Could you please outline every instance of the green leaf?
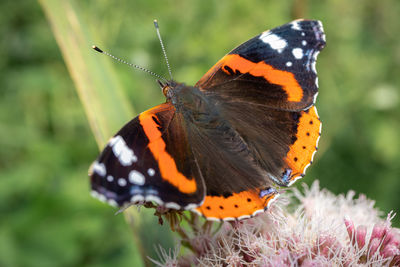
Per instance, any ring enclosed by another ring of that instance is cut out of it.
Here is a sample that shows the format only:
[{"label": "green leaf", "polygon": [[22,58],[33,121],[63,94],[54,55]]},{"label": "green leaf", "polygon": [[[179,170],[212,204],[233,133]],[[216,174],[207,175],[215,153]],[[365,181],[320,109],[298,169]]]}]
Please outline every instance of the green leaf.
[{"label": "green leaf", "polygon": [[132,118],[134,113],[132,107],[128,102],[126,97],[111,65],[109,59],[103,56],[99,56],[92,48],[92,34],[85,25],[79,11],[74,5],[74,1],[60,0],[62,1],[39,0],[51,25],[54,35],[61,50],[64,59],[73,80],[82,103],[88,118],[89,123],[100,148],[104,146],[106,142],[118,128]]},{"label": "green leaf", "polygon": [[[92,50],[93,34],[84,22],[82,11],[76,7],[76,2],[64,0],[59,1],[49,0],[39,0],[49,22],[71,76],[74,82],[81,101],[84,107],[90,125],[99,147],[103,148],[109,138],[123,125],[133,117],[134,112],[126,97],[118,80],[109,59]],[[149,264],[147,256],[155,257],[154,248],[161,238],[165,246],[172,245],[171,233],[166,229],[159,227],[151,212],[141,212],[140,217],[136,210],[132,208],[125,212],[125,217],[130,224],[133,232],[133,239],[142,256],[145,266]],[[155,230],[149,235],[149,227]]]}]

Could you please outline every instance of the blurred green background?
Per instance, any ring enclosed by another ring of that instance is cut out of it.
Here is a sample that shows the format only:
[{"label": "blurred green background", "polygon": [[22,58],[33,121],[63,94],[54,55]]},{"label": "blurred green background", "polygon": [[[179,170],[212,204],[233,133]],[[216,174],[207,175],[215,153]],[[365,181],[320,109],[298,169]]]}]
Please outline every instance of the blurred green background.
[{"label": "blurred green background", "polygon": [[[310,184],[318,178],[323,186],[336,193],[342,193],[352,189],[376,201],[376,206],[386,213],[392,210],[400,212],[400,0],[266,1],[212,1],[208,0],[142,1],[65,1],[0,1],[0,119],[0,266],[139,266],[141,259],[133,237],[142,241],[151,234],[160,238],[157,242],[168,245],[168,229],[155,226],[158,218],[139,213],[140,224],[150,226],[134,234],[122,215],[114,216],[115,210],[90,197],[87,170],[98,154],[98,148],[90,126],[96,131],[96,139],[101,144],[130,117],[163,101],[163,95],[151,76],[117,63],[91,50],[93,44],[165,76],[167,72],[153,25],[153,18],[158,19],[171,64],[174,78],[192,85],[221,57],[238,44],[263,31],[300,17],[322,20],[327,36],[327,48],[320,54],[317,66],[319,75],[320,93],[316,104],[324,126],[319,149],[313,165],[303,182]],[[110,102],[115,106],[99,103],[91,109],[93,97],[84,95],[83,84],[95,91],[98,87],[110,88],[109,93],[117,92],[114,98],[101,100]],[[67,19],[74,31],[69,32],[53,23]],[[54,35],[57,31],[59,44],[64,47],[64,57],[70,58],[68,69]],[[83,99],[90,119],[90,124],[76,90],[80,80],[81,84],[79,96]],[[75,48],[66,40],[74,41],[79,45]],[[394,224],[399,227],[400,219],[395,217]],[[81,30],[82,36],[73,34]]]}]

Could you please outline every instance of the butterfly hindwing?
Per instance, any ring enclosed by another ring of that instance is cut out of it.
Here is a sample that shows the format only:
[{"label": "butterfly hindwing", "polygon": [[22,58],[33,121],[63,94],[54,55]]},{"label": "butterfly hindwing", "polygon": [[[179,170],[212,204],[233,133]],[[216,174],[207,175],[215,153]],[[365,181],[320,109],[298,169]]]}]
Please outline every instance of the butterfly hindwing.
[{"label": "butterfly hindwing", "polygon": [[261,212],[265,211],[270,205],[279,195],[275,189],[271,188],[263,189],[247,190],[227,196],[220,195],[216,196],[207,195],[202,205],[194,210],[210,220],[224,220],[226,221],[239,220],[252,217]]},{"label": "butterfly hindwing", "polygon": [[163,205],[168,208],[181,209],[195,208],[203,201],[205,193],[204,183],[198,166],[192,154],[187,140],[187,136],[183,128],[180,115],[175,112],[175,108],[170,104],[166,103],[142,113],[126,125],[110,140],[102,153],[92,167],[91,181],[92,189],[97,197],[119,206],[132,203],[153,201],[159,205]]},{"label": "butterfly hindwing", "polygon": [[283,183],[288,186],[295,182],[298,179],[304,176],[306,170],[313,161],[313,158],[318,148],[318,144],[321,133],[321,122],[317,113],[317,108],[314,106],[307,110],[295,113],[292,115],[296,116],[297,124],[295,133],[294,133],[292,141],[288,151],[284,159],[284,170],[282,178]]}]

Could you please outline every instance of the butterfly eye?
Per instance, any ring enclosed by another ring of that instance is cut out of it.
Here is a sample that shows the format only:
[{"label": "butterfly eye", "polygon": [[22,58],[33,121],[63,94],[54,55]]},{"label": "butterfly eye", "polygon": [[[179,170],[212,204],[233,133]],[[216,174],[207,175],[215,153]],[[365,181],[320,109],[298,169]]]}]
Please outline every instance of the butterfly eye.
[{"label": "butterfly eye", "polygon": [[169,85],[165,85],[162,89],[162,91],[165,97],[167,97],[167,94],[170,89],[170,86]]}]

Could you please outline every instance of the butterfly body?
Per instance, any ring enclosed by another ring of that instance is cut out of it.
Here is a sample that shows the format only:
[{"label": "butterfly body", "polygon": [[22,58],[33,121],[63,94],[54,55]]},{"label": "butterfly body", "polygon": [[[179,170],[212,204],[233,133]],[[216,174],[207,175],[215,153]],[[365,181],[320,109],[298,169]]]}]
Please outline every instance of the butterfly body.
[{"label": "butterfly body", "polygon": [[287,186],[303,176],[307,167],[311,164],[319,140],[321,124],[314,105],[318,87],[315,63],[317,55],[325,44],[322,26],[319,21],[298,20],[258,35],[230,52],[213,66],[194,87],[172,81],[160,82],[166,99],[165,103],[144,112],[127,124],[111,139],[102,153],[92,166],[91,177],[92,188],[95,196],[117,206],[135,203],[151,202],[173,209],[196,211],[209,219],[226,220],[236,220],[250,217],[264,210],[278,195],[276,186]]},{"label": "butterfly body", "polygon": [[166,98],[167,103],[171,103],[175,108],[176,112],[181,113],[187,122],[193,123],[202,127],[210,126],[216,120],[218,120],[219,114],[218,109],[214,102],[196,87],[188,86],[171,81],[167,84],[168,89],[164,90]]}]

